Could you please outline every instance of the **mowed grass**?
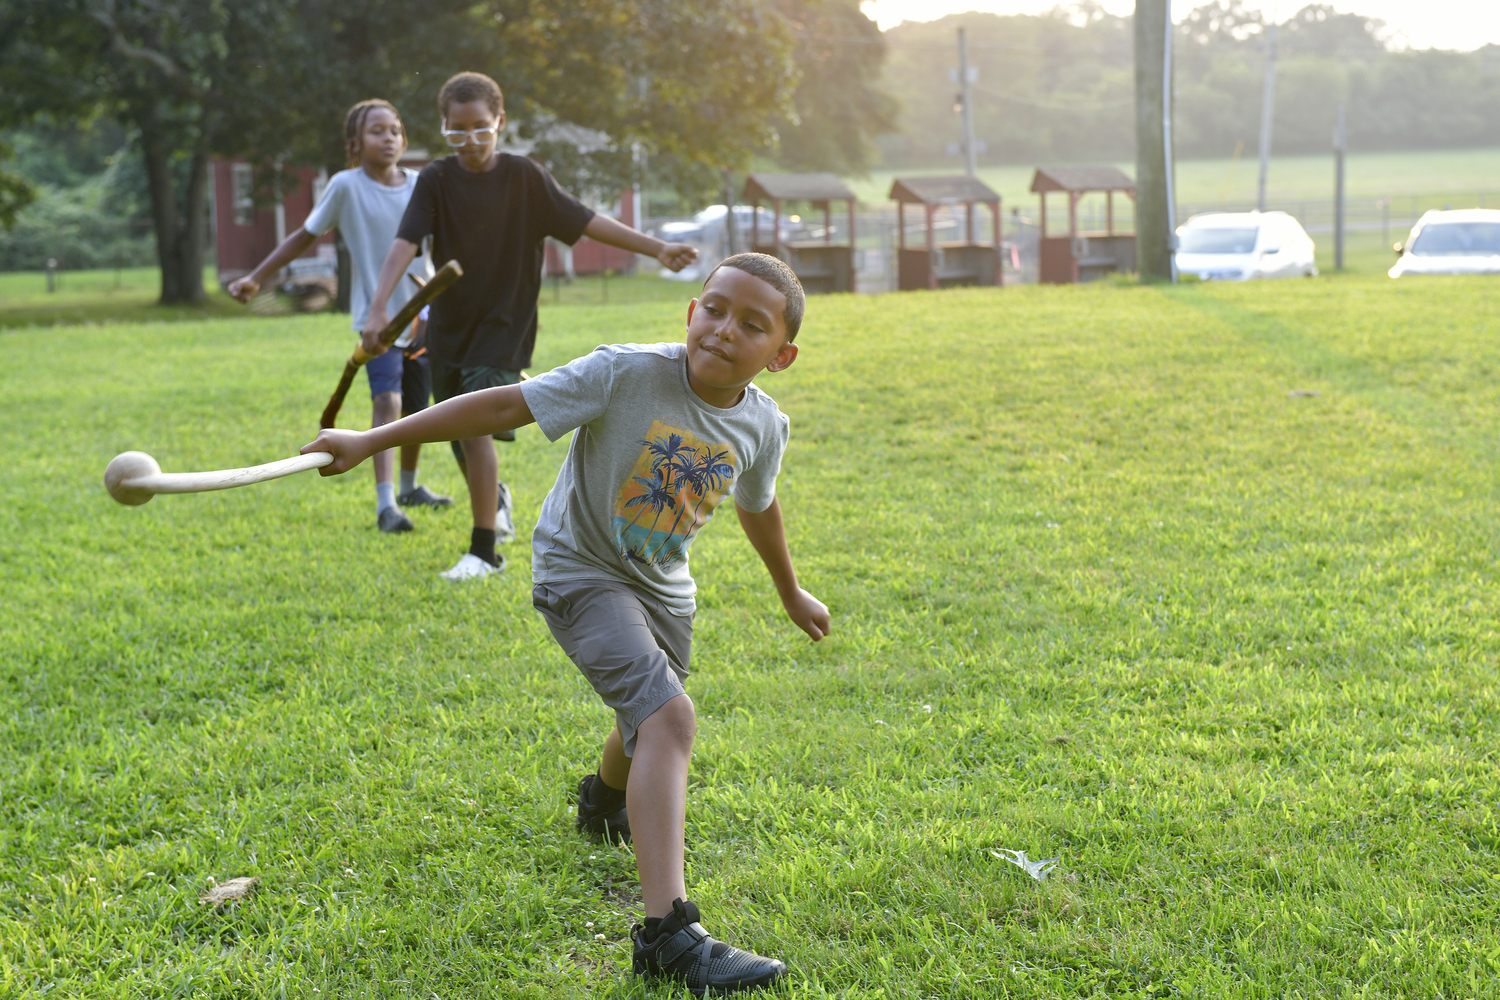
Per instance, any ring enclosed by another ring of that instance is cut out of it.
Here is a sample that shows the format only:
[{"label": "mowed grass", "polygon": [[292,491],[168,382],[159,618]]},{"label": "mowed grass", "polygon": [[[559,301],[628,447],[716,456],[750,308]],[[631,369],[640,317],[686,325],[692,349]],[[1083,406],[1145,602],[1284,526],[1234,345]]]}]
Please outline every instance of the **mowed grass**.
[{"label": "mowed grass", "polygon": [[[690,690],[702,717],[689,797],[689,886],[715,933],[789,961],[789,995],[859,997],[1495,997],[1500,964],[1500,777],[1496,765],[1500,283],[1483,278],[1392,281],[1351,275],[1248,285],[1042,287],[813,299],[797,365],[762,382],[791,416],[793,433],[779,489],[803,582],[834,609],[834,636],[814,646],[789,625],[733,517],[711,526],[693,549],[701,596]],[[630,977],[627,934],[639,902],[630,854],[579,839],[568,807],[611,721],[531,608],[526,542],[498,581],[455,587],[436,578],[467,544],[465,514],[416,512],[417,533],[391,538],[375,531],[369,471],[116,507],[99,480],[116,451],[145,449],[169,471],[239,466],[289,455],[308,438],[349,344],[342,316],[6,332],[4,474],[0,478],[0,858],[0,994],[22,997],[667,997]],[[676,338],[679,304],[546,308],[537,371],[609,342]],[[525,535],[565,453],[531,427],[501,453]],[[219,912],[197,902],[212,880],[260,877],[254,896]],[[423,478],[439,490],[462,493],[445,447],[431,447]],[[997,856],[1006,848],[1060,860],[1044,883]],[[352,394],[345,421],[362,420],[363,394]]]}]

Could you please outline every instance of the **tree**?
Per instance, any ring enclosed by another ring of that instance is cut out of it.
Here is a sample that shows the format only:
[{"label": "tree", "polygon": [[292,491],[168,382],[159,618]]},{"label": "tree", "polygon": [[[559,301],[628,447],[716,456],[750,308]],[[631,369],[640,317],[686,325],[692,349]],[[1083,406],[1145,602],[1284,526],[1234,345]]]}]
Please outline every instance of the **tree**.
[{"label": "tree", "polygon": [[139,129],[161,265],[163,303],[201,300],[208,168],[212,156],[244,156],[258,164],[265,188],[275,185],[277,162],[342,166],[342,117],[347,106],[364,97],[383,95],[405,108],[415,138],[439,149],[435,100],[442,81],[458,68],[483,70],[499,80],[522,130],[550,121],[566,121],[601,131],[613,141],[591,160],[602,180],[629,180],[631,143],[642,143],[671,177],[702,186],[724,165],[740,166],[774,141],[773,121],[789,114],[795,81],[790,30],[778,12],[755,0],[344,0],[6,0],[0,8],[0,128],[49,114],[60,120],[104,113]]},{"label": "tree", "polygon": [[825,170],[847,175],[865,173],[878,155],[875,137],[895,130],[899,104],[880,87],[886,52],[885,40],[878,28],[861,10],[857,0],[778,0],[777,7],[795,35],[794,61],[799,77],[793,99],[794,115],[776,121],[778,145],[773,154],[779,163],[793,170]]}]

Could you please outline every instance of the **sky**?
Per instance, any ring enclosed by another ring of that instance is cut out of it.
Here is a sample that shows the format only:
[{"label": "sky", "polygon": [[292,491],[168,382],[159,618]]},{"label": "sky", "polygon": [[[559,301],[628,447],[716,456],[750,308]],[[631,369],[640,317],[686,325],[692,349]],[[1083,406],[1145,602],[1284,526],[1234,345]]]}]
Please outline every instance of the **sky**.
[{"label": "sky", "polygon": [[[1341,13],[1355,12],[1384,20],[1397,41],[1411,47],[1469,50],[1491,43],[1500,43],[1500,3],[1495,0],[1332,0],[1332,5]],[[1005,14],[1040,14],[1057,5],[1057,0],[867,0],[862,5],[866,14],[875,20],[884,31],[906,20],[925,21],[964,11],[974,10]],[[1245,6],[1282,21],[1312,0],[1245,0]],[[1134,10],[1134,0],[1102,0],[1102,6],[1113,14],[1127,14]],[[1179,20],[1204,0],[1172,0],[1174,20]]]}]

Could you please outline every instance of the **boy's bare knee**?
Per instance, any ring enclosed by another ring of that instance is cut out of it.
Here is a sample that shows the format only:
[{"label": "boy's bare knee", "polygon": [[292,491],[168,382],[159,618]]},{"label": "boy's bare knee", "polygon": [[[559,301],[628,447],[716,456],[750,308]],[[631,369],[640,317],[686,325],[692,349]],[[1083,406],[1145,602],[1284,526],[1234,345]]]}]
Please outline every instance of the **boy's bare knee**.
[{"label": "boy's bare knee", "polygon": [[696,714],[692,701],[685,693],[671,699],[655,711],[642,725],[641,731],[654,730],[654,735],[685,749],[690,749],[693,744],[696,733]]}]

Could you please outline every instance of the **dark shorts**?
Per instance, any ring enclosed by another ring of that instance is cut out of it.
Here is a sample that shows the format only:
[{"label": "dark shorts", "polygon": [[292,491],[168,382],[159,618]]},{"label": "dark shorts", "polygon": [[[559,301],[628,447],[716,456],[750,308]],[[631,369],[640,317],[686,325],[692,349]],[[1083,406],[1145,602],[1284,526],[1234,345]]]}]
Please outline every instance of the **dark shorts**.
[{"label": "dark shorts", "polygon": [[486,366],[458,366],[434,359],[430,363],[433,402],[441,402],[459,395],[517,383],[522,380],[520,371],[493,368]]},{"label": "dark shorts", "polygon": [[661,602],[622,583],[609,580],[586,580],[534,585],[533,604],[541,612],[557,642],[607,705],[615,711],[626,757],[634,757],[638,727],[666,702],[684,693],[683,683],[689,674],[693,618],[676,616]]},{"label": "dark shorts", "polygon": [[[434,359],[430,362],[432,395],[435,404],[460,395],[497,387],[516,384],[521,381],[521,372],[516,370],[498,369],[485,366],[458,366]],[[462,465],[465,461],[461,446],[458,442],[450,442],[456,460]],[[499,440],[514,441],[514,432],[508,432],[503,435],[494,435]]]},{"label": "dark shorts", "polygon": [[[414,414],[428,407],[431,395],[431,378],[429,358],[424,354],[414,358],[403,358],[401,387],[402,397],[402,415]],[[398,350],[387,353],[400,353]]]},{"label": "dark shorts", "polygon": [[372,399],[386,392],[401,392],[403,388],[403,356],[400,350],[387,350],[386,352],[368,361],[365,365]]}]

